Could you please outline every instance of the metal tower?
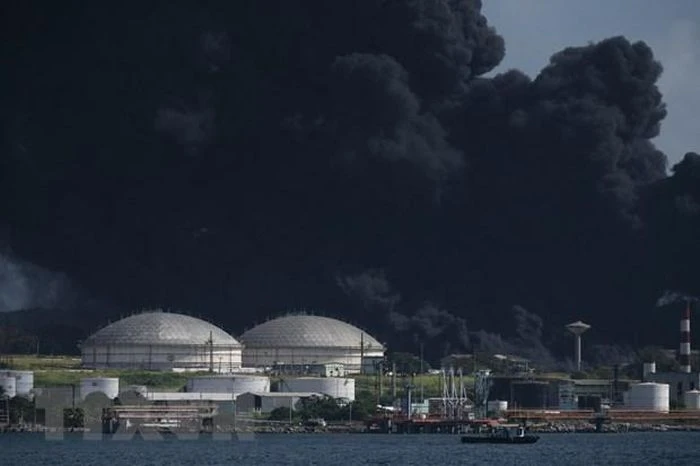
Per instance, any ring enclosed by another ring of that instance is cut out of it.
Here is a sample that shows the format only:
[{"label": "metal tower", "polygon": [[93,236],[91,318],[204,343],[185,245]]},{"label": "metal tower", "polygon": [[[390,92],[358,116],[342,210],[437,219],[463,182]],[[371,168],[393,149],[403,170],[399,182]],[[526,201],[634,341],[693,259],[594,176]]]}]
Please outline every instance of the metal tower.
[{"label": "metal tower", "polygon": [[575,362],[577,371],[581,371],[581,335],[592,327],[590,325],[586,324],[579,320],[579,321],[569,324],[565,326],[568,331],[574,334],[575,338]]},{"label": "metal tower", "polygon": [[491,381],[490,377],[491,371],[488,369],[483,369],[475,372],[474,377],[474,382],[475,386],[474,389],[475,393],[474,408],[475,417],[478,419],[482,419],[486,417],[487,413],[487,405]]}]

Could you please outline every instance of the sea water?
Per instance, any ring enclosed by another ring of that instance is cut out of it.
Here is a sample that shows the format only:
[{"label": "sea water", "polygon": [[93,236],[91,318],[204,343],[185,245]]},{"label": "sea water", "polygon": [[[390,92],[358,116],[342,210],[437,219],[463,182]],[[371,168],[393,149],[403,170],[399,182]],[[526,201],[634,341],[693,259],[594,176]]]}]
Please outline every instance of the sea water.
[{"label": "sea water", "polygon": [[130,438],[94,440],[75,434],[65,434],[62,439],[49,439],[43,434],[9,433],[0,435],[0,465],[24,466],[37,465],[98,465],[121,466],[160,465],[314,465],[445,465],[468,464],[525,465],[700,465],[700,432],[656,432],[651,433],[597,434],[543,434],[538,443],[530,445],[501,445],[461,444],[459,435],[311,434],[264,434],[236,437],[184,439],[175,437],[144,439]]}]

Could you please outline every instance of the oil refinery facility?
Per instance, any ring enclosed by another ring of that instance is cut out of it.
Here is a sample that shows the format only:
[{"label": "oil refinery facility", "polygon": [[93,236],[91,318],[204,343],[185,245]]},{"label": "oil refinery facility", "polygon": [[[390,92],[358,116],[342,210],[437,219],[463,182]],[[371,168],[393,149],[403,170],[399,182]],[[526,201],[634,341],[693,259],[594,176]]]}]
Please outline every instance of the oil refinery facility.
[{"label": "oil refinery facility", "polygon": [[[592,327],[578,320],[564,328],[574,335],[574,365],[577,371],[569,376],[539,374],[524,358],[508,355],[490,355],[489,369],[481,360],[478,368],[473,355],[452,355],[442,360],[443,368],[439,371],[441,394],[425,396],[409,375],[397,376],[396,368],[385,364],[385,347],[375,338],[361,329],[336,319],[311,315],[288,315],[269,320],[248,330],[237,338],[211,323],[184,314],[156,311],[138,313],[109,324],[93,334],[80,345],[82,365],[89,376],[90,369],[166,371],[192,374],[179,390],[156,390],[151,387],[123,384],[119,377],[84,377],[63,395],[74,405],[99,397],[110,402],[113,418],[131,422],[150,421],[170,416],[174,419],[209,419],[217,412],[241,418],[268,415],[279,407],[295,411],[301,400],[317,397],[331,397],[344,406],[356,400],[356,381],[374,381],[378,420],[384,431],[407,432],[438,431],[457,428],[476,419],[498,418],[547,422],[566,422],[572,420],[595,422],[598,427],[604,423],[650,419],[656,422],[673,419],[692,419],[700,423],[700,373],[690,365],[690,305],[682,313],[678,371],[657,371],[654,361],[645,361],[636,380],[619,377],[617,365],[608,379],[580,378],[582,335]],[[19,397],[30,398],[47,393],[42,387],[34,387],[32,371],[0,370],[0,388],[5,400]],[[388,405],[379,404],[386,397],[394,400]]]}]

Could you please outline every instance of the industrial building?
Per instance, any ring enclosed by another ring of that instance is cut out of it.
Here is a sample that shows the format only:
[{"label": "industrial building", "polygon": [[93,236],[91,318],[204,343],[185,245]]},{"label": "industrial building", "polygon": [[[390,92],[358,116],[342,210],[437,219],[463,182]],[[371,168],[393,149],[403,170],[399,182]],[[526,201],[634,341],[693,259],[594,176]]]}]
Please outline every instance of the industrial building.
[{"label": "industrial building", "polygon": [[335,319],[311,315],[287,315],[263,323],[247,331],[239,337],[244,346],[243,355],[243,365],[247,367],[274,367],[278,368],[282,365],[298,366],[334,363],[343,365],[345,373],[360,373],[363,358],[381,358],[384,354],[384,346],[374,338],[359,328]]},{"label": "industrial building", "polygon": [[239,342],[223,330],[205,321],[187,315],[158,311],[135,314],[108,325],[90,336],[81,345],[82,366],[89,368],[117,368],[155,370],[207,370],[219,372],[230,372],[241,366],[241,346]]}]

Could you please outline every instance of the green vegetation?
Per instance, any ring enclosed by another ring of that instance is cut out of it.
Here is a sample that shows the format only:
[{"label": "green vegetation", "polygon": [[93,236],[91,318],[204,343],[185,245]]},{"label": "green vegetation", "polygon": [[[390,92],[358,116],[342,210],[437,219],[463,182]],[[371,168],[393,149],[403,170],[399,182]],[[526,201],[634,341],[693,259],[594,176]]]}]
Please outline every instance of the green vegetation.
[{"label": "green vegetation", "polygon": [[323,397],[316,397],[299,400],[296,405],[290,416],[290,408],[286,407],[280,407],[273,410],[269,416],[269,420],[282,421],[287,421],[292,420],[292,422],[304,421],[304,422],[316,419],[323,419],[327,421],[354,421],[365,420],[372,416],[375,412],[375,401],[373,393],[363,391],[358,393],[354,402],[341,404],[337,400],[327,396]]},{"label": "green vegetation", "polygon": [[71,356],[48,356],[26,355],[11,355],[0,357],[0,367],[17,370],[73,370],[80,369],[80,358]]},{"label": "green vegetation", "polygon": [[[422,391],[425,398],[442,396],[443,390],[442,376],[433,374],[424,374],[406,377],[396,377],[397,394],[400,396],[405,390],[406,385],[410,384],[413,388],[413,394],[418,395]],[[358,375],[354,377],[356,381],[356,393],[363,391],[374,393],[378,392],[378,384],[379,378],[375,375]],[[382,394],[391,394],[393,386],[392,376],[386,375],[382,377]],[[463,381],[467,388],[471,388],[474,382],[473,377],[465,375]]]}]

